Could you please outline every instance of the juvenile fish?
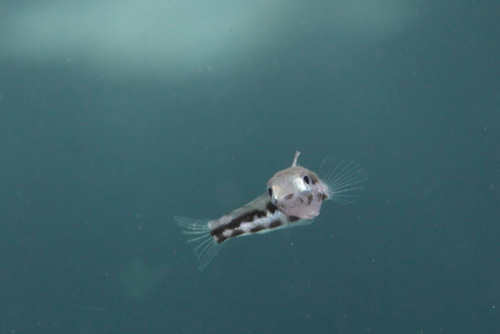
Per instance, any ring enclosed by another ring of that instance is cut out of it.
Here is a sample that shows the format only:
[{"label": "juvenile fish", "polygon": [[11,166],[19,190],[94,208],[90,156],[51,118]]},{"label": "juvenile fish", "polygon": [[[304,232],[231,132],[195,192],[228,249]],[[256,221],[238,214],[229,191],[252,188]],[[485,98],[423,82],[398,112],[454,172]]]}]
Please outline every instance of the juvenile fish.
[{"label": "juvenile fish", "polygon": [[319,215],[323,201],[332,200],[342,204],[350,203],[358,194],[367,179],[366,171],[357,163],[353,161],[341,161],[337,163],[332,159],[327,159],[323,164],[326,169],[325,179],[320,179],[317,174],[296,164],[300,154],[297,150],[291,167],[278,172],[267,182],[267,192],[247,204],[215,220],[204,221],[178,216],[173,217],[177,224],[184,228],[184,234],[195,235],[188,242],[196,243],[195,250],[197,257],[199,271],[203,270],[219,251],[220,247],[226,240],[240,236],[269,232],[284,228],[310,224]]}]

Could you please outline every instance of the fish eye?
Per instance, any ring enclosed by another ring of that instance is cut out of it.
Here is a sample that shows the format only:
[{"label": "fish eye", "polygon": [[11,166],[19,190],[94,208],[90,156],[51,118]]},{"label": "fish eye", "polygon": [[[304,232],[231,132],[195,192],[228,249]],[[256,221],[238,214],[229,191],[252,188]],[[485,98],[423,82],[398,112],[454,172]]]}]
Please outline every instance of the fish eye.
[{"label": "fish eye", "polygon": [[310,181],[310,179],[306,174],[303,178],[303,181],[307,184],[309,185]]},{"label": "fish eye", "polygon": [[268,190],[269,196],[272,197],[273,192],[271,187],[269,187]]}]

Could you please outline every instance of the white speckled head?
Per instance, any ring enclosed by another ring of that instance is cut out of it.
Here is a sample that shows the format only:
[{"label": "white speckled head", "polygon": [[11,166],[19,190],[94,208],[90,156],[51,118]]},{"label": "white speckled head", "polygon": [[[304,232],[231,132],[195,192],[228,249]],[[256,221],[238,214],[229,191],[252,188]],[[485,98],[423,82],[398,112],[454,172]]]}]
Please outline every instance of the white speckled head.
[{"label": "white speckled head", "polygon": [[300,153],[297,150],[292,166],[277,173],[268,181],[268,193],[271,198],[272,203],[276,205],[281,212],[290,217],[296,217],[300,219],[311,219],[319,215],[322,203],[329,197],[329,189],[327,185],[323,183],[315,173],[307,169],[297,165],[297,159]]}]

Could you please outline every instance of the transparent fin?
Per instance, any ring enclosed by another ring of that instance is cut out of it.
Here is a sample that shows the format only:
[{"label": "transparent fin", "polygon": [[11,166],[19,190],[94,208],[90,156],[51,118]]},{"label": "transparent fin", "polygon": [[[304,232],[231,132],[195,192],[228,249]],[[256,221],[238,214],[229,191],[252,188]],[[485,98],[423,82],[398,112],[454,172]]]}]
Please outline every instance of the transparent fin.
[{"label": "transparent fin", "polygon": [[199,270],[203,271],[206,267],[217,254],[222,244],[217,244],[211,234],[207,224],[209,220],[203,220],[188,218],[189,217],[173,216],[176,223],[184,229],[183,233],[194,237],[190,239],[189,238],[188,243],[195,243],[194,251],[196,255]]},{"label": "transparent fin", "polygon": [[310,219],[306,220],[301,220],[291,223],[289,223],[274,229],[267,231],[281,231],[282,238],[285,239],[291,239],[294,227],[302,226],[306,226],[312,224],[314,221],[314,219]]},{"label": "transparent fin", "polygon": [[[291,236],[292,231],[294,227],[305,226],[309,225],[313,223],[315,219],[311,219],[306,219],[300,220],[293,222],[289,222],[276,228],[272,229],[263,230],[256,233],[262,234],[276,231],[282,231],[284,237],[286,238],[290,238]],[[253,234],[248,234],[251,235]]]},{"label": "transparent fin", "polygon": [[360,195],[365,183],[368,178],[365,170],[357,161],[349,160],[337,160],[332,157],[328,157],[324,159],[320,169],[320,176],[330,189],[330,199],[340,204],[348,204],[353,202]]},{"label": "transparent fin", "polygon": [[297,221],[288,225],[290,225],[290,227],[306,226],[309,225],[313,223],[315,219],[314,218],[312,219],[305,219]]}]

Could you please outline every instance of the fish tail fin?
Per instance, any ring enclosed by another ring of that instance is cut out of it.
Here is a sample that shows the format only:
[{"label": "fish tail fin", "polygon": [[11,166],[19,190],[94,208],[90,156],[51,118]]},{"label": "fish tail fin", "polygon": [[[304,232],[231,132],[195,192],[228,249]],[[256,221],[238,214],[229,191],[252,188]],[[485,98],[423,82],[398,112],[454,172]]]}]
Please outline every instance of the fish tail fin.
[{"label": "fish tail fin", "polygon": [[330,199],[340,204],[348,204],[353,202],[361,193],[368,178],[366,170],[355,160],[337,160],[331,157],[326,157],[321,166],[321,176],[324,177],[324,181],[328,186],[330,191],[329,198]]},{"label": "fish tail fin", "polygon": [[186,242],[195,244],[194,251],[197,257],[198,269],[199,271],[203,271],[206,267],[217,254],[220,249],[221,244],[216,243],[210,232],[208,225],[208,221],[179,216],[174,216],[174,219],[180,227],[184,228],[183,233],[194,237]]}]

